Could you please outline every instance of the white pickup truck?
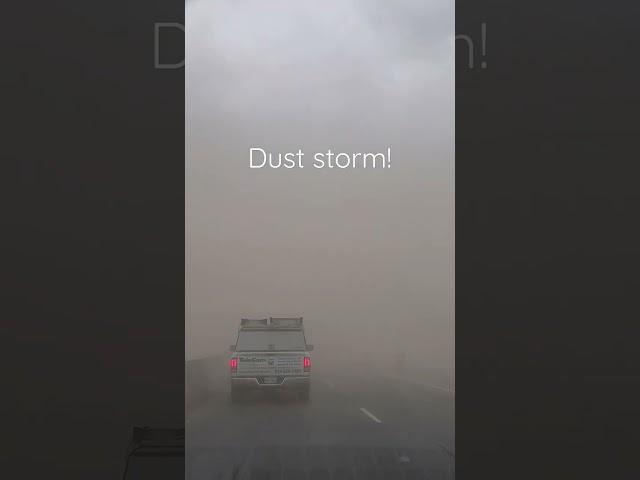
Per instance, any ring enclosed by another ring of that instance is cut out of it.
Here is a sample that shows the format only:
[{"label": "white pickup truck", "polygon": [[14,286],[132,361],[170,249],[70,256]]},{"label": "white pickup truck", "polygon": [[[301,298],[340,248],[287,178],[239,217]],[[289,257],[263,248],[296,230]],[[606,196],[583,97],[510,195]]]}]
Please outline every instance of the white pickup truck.
[{"label": "white pickup truck", "polygon": [[314,346],[306,343],[302,317],[290,318],[277,318],[261,319],[242,319],[238,332],[236,344],[230,347],[232,354],[229,360],[231,401],[235,402],[241,399],[244,393],[251,391],[286,390],[296,393],[301,399],[308,401],[310,397],[311,352]]}]

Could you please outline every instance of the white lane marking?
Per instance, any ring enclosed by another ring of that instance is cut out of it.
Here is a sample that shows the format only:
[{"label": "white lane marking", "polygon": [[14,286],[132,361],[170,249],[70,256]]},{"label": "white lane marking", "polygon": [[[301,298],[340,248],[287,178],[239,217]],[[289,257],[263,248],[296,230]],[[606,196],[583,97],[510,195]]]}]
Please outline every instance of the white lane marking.
[{"label": "white lane marking", "polygon": [[360,410],[363,413],[375,422],[377,423],[381,423],[383,422],[370,412],[364,408],[361,407]]}]

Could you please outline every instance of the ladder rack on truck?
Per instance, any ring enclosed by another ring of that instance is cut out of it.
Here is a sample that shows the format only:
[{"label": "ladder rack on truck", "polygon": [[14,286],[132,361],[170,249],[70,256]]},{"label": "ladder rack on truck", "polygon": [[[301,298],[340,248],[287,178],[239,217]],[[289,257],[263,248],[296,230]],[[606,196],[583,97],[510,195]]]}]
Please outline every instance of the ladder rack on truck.
[{"label": "ladder rack on truck", "polygon": [[247,318],[241,319],[240,328],[241,330],[254,329],[303,329],[303,317],[270,317],[268,318],[251,319]]}]

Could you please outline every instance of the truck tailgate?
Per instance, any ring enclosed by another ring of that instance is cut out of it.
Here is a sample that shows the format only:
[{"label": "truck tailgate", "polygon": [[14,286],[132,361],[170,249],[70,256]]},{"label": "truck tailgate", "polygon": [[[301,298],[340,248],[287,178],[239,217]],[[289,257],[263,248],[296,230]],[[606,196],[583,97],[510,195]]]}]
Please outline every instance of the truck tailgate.
[{"label": "truck tailgate", "polygon": [[237,376],[272,376],[295,375],[303,375],[303,360],[304,354],[297,352],[242,352],[238,354]]}]

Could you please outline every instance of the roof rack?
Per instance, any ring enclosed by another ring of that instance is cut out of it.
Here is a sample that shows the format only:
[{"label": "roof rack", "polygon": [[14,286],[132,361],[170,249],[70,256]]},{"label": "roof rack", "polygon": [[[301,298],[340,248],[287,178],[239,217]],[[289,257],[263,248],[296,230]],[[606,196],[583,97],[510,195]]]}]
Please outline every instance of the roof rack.
[{"label": "roof rack", "polygon": [[[130,462],[133,457],[184,457],[185,445],[185,428],[151,428],[147,426],[142,427],[134,426],[133,429],[131,442],[126,453],[126,459],[122,478],[126,480],[130,478],[128,475]],[[138,478],[137,474],[134,478]]]},{"label": "roof rack", "polygon": [[240,326],[243,327],[264,327],[268,326],[268,318],[252,319],[247,318],[243,318],[242,317]]},{"label": "roof rack", "polygon": [[272,327],[276,327],[299,328],[303,326],[303,317],[270,317],[269,322]]},{"label": "roof rack", "polygon": [[303,329],[303,317],[268,317],[270,318],[250,319],[245,318],[241,319],[240,328],[241,330],[256,329]]}]

